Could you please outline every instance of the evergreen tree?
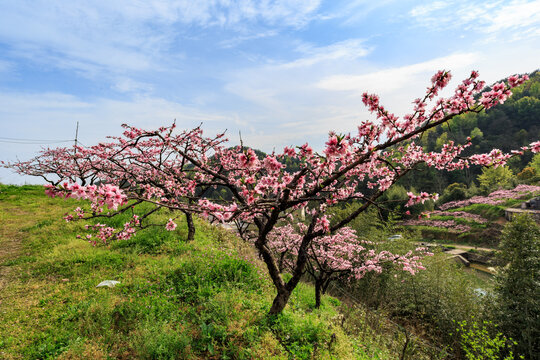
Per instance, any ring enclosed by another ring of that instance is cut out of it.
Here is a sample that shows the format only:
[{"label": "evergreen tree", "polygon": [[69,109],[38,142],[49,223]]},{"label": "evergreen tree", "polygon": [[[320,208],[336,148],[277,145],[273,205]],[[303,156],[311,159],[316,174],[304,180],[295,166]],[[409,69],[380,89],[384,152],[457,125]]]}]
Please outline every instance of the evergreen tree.
[{"label": "evergreen tree", "polygon": [[540,359],[540,231],[540,227],[528,216],[523,215],[516,217],[505,226],[500,247],[501,251],[500,256],[508,264],[500,273],[497,278],[496,294],[497,298],[497,319],[504,334],[514,339],[517,343],[517,353],[522,354],[528,359]]}]

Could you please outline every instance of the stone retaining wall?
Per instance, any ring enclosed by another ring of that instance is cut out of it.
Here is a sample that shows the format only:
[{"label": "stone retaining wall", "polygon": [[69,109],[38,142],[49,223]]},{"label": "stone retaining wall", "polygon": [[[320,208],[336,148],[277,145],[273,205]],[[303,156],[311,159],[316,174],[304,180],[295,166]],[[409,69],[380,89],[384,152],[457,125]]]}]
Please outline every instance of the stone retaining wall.
[{"label": "stone retaining wall", "polygon": [[505,215],[506,219],[510,221],[511,220],[513,216],[520,214],[528,214],[538,223],[540,223],[540,210],[525,209],[513,208],[507,208],[509,209],[505,209]]}]

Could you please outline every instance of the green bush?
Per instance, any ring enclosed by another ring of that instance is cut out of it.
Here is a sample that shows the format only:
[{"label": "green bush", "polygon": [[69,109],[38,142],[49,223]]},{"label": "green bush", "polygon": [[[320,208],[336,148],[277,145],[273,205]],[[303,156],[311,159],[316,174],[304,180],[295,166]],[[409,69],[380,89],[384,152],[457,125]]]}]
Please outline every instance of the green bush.
[{"label": "green bush", "polygon": [[[478,203],[480,204],[472,204],[468,206],[460,208],[451,209],[447,211],[453,212],[456,211],[462,211],[469,212],[475,214],[480,215],[489,220],[495,220],[505,215],[505,206],[501,205],[496,205],[484,204]],[[518,201],[521,202],[521,200]]]},{"label": "green bush", "polygon": [[70,338],[64,333],[55,333],[47,332],[39,335],[23,354],[26,359],[37,360],[49,360],[56,359],[58,355],[67,350],[70,344]]},{"label": "green bush", "polygon": [[490,322],[484,321],[481,326],[475,321],[468,323],[465,321],[459,321],[457,325],[456,331],[459,337],[459,342],[461,350],[464,354],[467,360],[513,360],[514,356],[511,347],[514,343],[510,340],[505,338],[502,333],[497,332],[493,337],[488,330],[493,327]]},{"label": "green bush", "polygon": [[467,198],[467,185],[460,183],[452,183],[446,188],[438,201],[439,205],[447,202],[452,201],[462,200]]},{"label": "green bush", "polygon": [[537,173],[535,169],[531,167],[525,167],[522,171],[517,174],[517,179],[522,181],[526,181],[532,179],[536,176]]},{"label": "green bush", "polygon": [[516,179],[512,171],[508,167],[502,166],[495,167],[482,168],[482,173],[478,177],[479,184],[482,190],[486,195],[490,193],[495,190],[502,188],[509,188],[516,185]]}]

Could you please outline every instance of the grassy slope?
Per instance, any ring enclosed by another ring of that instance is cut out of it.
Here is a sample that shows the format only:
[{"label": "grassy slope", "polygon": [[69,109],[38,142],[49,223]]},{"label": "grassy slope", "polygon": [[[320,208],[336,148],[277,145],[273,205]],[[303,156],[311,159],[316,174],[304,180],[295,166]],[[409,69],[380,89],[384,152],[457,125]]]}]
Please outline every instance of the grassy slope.
[{"label": "grassy slope", "polygon": [[[0,341],[0,359],[133,359],[213,359],[281,359],[294,358],[347,359],[396,358],[395,350],[387,350],[384,337],[371,337],[369,329],[364,328],[361,336],[345,335],[342,318],[338,311],[339,300],[324,296],[322,309],[313,310],[313,288],[305,284],[299,285],[283,315],[271,321],[266,317],[274,292],[271,282],[250,248],[225,231],[199,222],[196,241],[185,243],[184,223],[176,233],[154,228],[130,241],[116,243],[109,247],[93,247],[86,242],[75,238],[75,234],[83,232],[82,223],[66,223],[61,219],[63,214],[77,206],[74,200],[46,199],[40,187],[28,186],[18,187],[0,185]],[[97,283],[107,279],[119,280],[121,284],[114,288],[96,288]],[[354,319],[349,329],[359,329],[358,319]]]}]

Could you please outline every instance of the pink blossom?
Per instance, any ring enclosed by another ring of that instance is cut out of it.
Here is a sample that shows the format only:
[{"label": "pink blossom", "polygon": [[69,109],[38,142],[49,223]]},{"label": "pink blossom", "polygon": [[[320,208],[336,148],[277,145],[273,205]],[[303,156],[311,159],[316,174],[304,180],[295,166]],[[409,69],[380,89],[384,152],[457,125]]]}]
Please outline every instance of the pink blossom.
[{"label": "pink blossom", "polygon": [[166,230],[170,231],[174,231],[176,229],[177,225],[170,217],[169,220],[166,225]]}]

